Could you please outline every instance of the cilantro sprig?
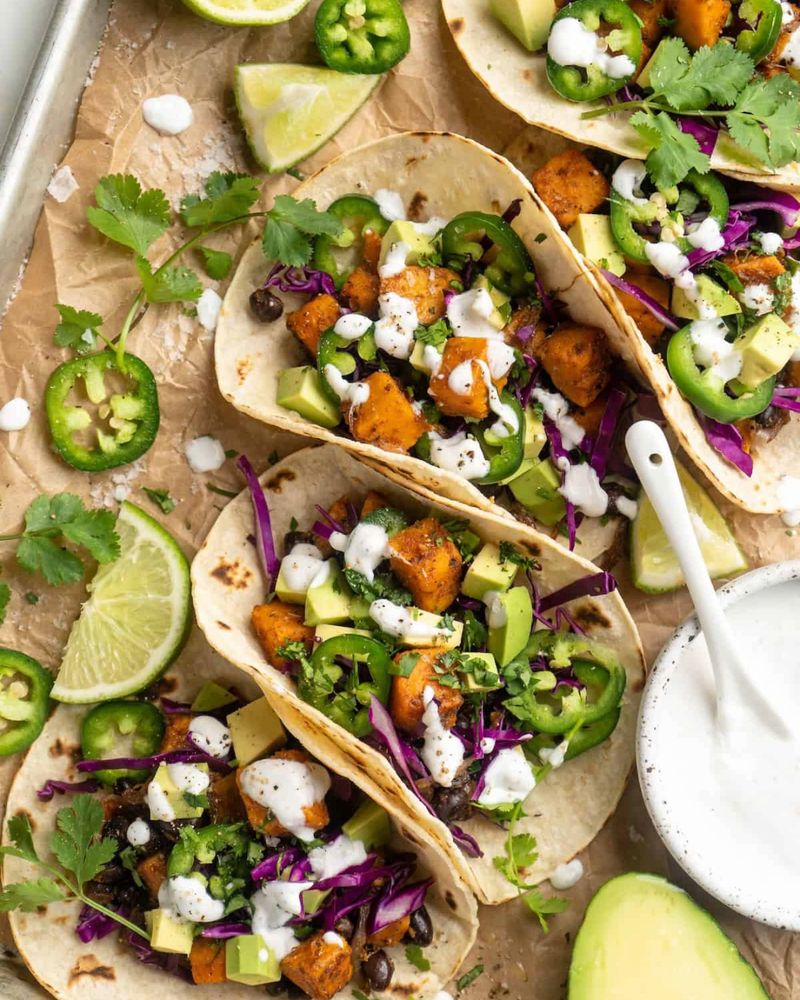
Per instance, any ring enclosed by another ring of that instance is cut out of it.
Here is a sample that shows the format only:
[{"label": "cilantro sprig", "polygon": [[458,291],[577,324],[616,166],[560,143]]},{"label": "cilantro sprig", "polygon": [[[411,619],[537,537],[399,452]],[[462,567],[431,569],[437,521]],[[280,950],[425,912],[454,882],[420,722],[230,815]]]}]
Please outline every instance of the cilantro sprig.
[{"label": "cilantro sprig", "polygon": [[0,913],[15,910],[31,913],[49,902],[78,901],[102,913],[149,942],[149,937],[143,929],[90,897],[84,890],[85,884],[95,878],[114,857],[119,843],[113,838],[99,838],[104,819],[101,803],[90,795],[77,795],[71,805],[60,809],[56,816],[56,828],[51,837],[49,846],[58,864],[52,864],[41,859],[33,842],[32,830],[29,819],[24,813],[9,818],[8,828],[12,846],[0,847],[0,855],[19,858],[39,868],[45,874],[38,878],[6,885],[0,892]]}]

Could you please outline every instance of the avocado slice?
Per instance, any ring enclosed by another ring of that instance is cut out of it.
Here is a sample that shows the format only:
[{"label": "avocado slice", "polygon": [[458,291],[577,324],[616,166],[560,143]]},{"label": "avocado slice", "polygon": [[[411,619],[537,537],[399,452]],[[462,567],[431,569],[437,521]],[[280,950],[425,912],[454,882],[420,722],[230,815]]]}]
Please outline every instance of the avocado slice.
[{"label": "avocado slice", "polygon": [[238,698],[228,690],[215,682],[211,681],[205,683],[199,690],[191,706],[191,711],[201,713],[210,712],[236,702]]},{"label": "avocado slice", "polygon": [[612,879],[599,890],[590,903],[575,942],[569,974],[568,999],[573,1000],[674,1000],[692,997],[710,1000],[770,1000],[754,971],[712,917],[695,903],[683,890],[656,876],[642,873],[628,873]]},{"label": "avocado slice", "polygon": [[371,852],[374,848],[387,845],[391,838],[391,828],[388,815],[382,807],[367,799],[357,809],[351,818],[342,824],[342,832],[353,841],[357,840],[363,842],[366,850]]},{"label": "avocado slice", "polygon": [[509,560],[501,560],[499,547],[493,543],[487,543],[480,550],[468,569],[461,586],[461,592],[468,597],[481,600],[487,591],[506,591],[511,584],[517,572],[518,566]]},{"label": "avocado slice", "polygon": [[[707,275],[701,274],[695,278],[696,296],[713,310],[718,317],[741,314],[741,307],[734,297],[720,285]],[[676,285],[672,289],[671,310],[675,316],[692,320],[701,319],[697,303],[688,298],[684,290]]]},{"label": "avocado slice", "polygon": [[795,332],[776,314],[769,314],[762,317],[736,338],[733,346],[742,352],[742,368],[738,381],[748,389],[756,388],[769,378],[781,371],[790,359],[800,340]]},{"label": "avocado slice", "polygon": [[234,754],[239,766],[242,767],[282,746],[286,741],[286,733],[275,712],[265,698],[261,698],[244,706],[227,717],[227,723],[230,729]]},{"label": "avocado slice", "polygon": [[280,966],[277,957],[260,935],[251,934],[229,938],[226,942],[226,978],[231,981],[253,986],[263,985],[276,982],[281,978]]},{"label": "avocado slice", "polygon": [[308,589],[305,599],[305,624],[311,626],[323,624],[341,624],[351,619],[351,603],[354,597],[338,565],[334,564],[324,582]]},{"label": "avocado slice", "polygon": [[382,239],[379,264],[384,265],[387,257],[393,246],[403,242],[408,248],[406,259],[406,265],[416,265],[420,259],[431,257],[436,251],[434,240],[420,231],[413,222],[402,220],[392,222]]},{"label": "avocado slice", "polygon": [[557,11],[555,0],[490,0],[490,8],[492,13],[517,39],[527,49],[532,52],[541,49],[547,41],[553,19]]},{"label": "avocado slice", "polygon": [[549,458],[534,461],[524,473],[510,482],[509,488],[513,496],[544,525],[549,526],[557,524],[564,516],[566,512],[565,500],[558,490],[561,483],[560,473]]},{"label": "avocado slice", "polygon": [[194,932],[194,924],[174,919],[165,909],[158,908],[145,913],[145,922],[150,935],[150,946],[154,951],[171,954],[189,955],[192,947]]},{"label": "avocado slice", "polygon": [[618,276],[622,276],[626,269],[625,259],[613,236],[609,216],[597,214],[579,214],[576,221],[568,231],[568,235],[577,250],[595,264]]},{"label": "avocado slice", "polygon": [[341,414],[339,406],[329,398],[322,388],[318,370],[309,366],[282,369],[278,376],[276,399],[278,405],[295,412],[308,421],[327,428],[335,428],[341,421]]},{"label": "avocado slice", "polygon": [[517,586],[504,593],[498,595],[495,599],[495,603],[500,605],[503,623],[495,627],[489,626],[487,647],[499,666],[505,666],[526,646],[529,639],[533,622],[533,615],[531,595],[525,586]]}]

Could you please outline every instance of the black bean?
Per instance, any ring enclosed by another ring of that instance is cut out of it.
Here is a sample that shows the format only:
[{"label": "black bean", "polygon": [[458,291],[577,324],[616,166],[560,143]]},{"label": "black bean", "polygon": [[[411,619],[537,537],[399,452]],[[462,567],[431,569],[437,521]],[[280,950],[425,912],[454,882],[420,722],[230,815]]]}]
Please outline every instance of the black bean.
[{"label": "black bean", "polygon": [[448,823],[454,822],[468,818],[471,811],[471,792],[472,782],[468,775],[464,773],[456,778],[450,788],[437,787],[433,796],[432,805],[437,815],[443,822]]},{"label": "black bean", "polygon": [[422,947],[430,945],[433,939],[433,928],[431,918],[425,906],[422,906],[411,914],[408,931],[408,935],[414,942]]},{"label": "black bean", "polygon": [[250,296],[250,307],[255,317],[262,322],[271,322],[278,319],[283,313],[283,304],[281,300],[269,290],[262,288],[257,288]]},{"label": "black bean", "polygon": [[284,538],[285,553],[289,553],[294,546],[298,544],[316,544],[315,536],[311,532],[289,531]]},{"label": "black bean", "polygon": [[391,981],[394,970],[394,964],[383,949],[378,949],[363,962],[362,969],[364,975],[370,988],[379,991],[385,990]]}]

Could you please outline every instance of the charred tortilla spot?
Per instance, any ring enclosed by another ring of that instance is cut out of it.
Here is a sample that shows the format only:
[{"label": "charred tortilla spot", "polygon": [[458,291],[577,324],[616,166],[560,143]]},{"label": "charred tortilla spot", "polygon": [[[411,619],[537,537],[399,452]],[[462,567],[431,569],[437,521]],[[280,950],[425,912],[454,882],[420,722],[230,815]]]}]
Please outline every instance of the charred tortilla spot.
[{"label": "charred tortilla spot", "polygon": [[597,628],[600,629],[611,629],[611,622],[597,605],[592,603],[587,603],[579,607],[573,612],[573,616],[581,627],[585,629]]},{"label": "charred tortilla spot", "polygon": [[228,562],[222,557],[218,564],[211,572],[211,576],[218,580],[226,586],[232,589],[246,589],[252,576],[252,572],[241,564],[237,559],[232,562]]},{"label": "charred tortilla spot", "polygon": [[33,815],[26,810],[19,810],[16,815],[19,817],[27,818],[30,825],[31,830],[35,832],[37,828]]},{"label": "charred tortilla spot", "polygon": [[464,28],[464,19],[459,17],[460,18],[455,18],[449,22],[449,26],[451,31],[454,35],[460,34]]},{"label": "charred tortilla spot", "polygon": [[[500,214],[504,211],[504,207],[494,198],[491,203],[492,209],[496,214]],[[498,157],[498,160],[502,159]]]},{"label": "charred tortilla spot", "polygon": [[218,620],[216,623],[218,627],[224,630],[231,630],[231,626],[226,623],[222,621]]},{"label": "charred tortilla spot", "polygon": [[239,360],[236,368],[239,385],[243,384],[253,369],[254,365],[253,359],[249,356],[248,356]]},{"label": "charred tortilla spot", "polygon": [[49,756],[54,758],[65,757],[69,757],[73,760],[78,760],[80,757],[80,744],[70,744],[65,742],[59,737],[52,743],[48,749]]},{"label": "charred tortilla spot", "polygon": [[413,220],[418,220],[428,201],[427,195],[420,191],[418,191],[412,196],[408,210],[409,217]]},{"label": "charred tortilla spot", "polygon": [[532,71],[528,68],[523,70],[521,75],[524,80],[529,81],[532,79]]},{"label": "charred tortilla spot", "polygon": [[273,492],[280,493],[284,482],[292,482],[296,477],[295,473],[290,470],[282,470],[270,479],[265,485],[267,490]]},{"label": "charred tortilla spot", "polygon": [[447,889],[444,894],[445,901],[450,909],[455,912],[457,909],[457,903],[451,891]]},{"label": "charred tortilla spot", "polygon": [[88,954],[80,957],[70,971],[69,976],[69,983],[70,987],[76,984],[81,977],[86,976],[97,979],[101,979],[109,981],[115,981],[115,970],[111,967],[100,963],[94,954]]}]

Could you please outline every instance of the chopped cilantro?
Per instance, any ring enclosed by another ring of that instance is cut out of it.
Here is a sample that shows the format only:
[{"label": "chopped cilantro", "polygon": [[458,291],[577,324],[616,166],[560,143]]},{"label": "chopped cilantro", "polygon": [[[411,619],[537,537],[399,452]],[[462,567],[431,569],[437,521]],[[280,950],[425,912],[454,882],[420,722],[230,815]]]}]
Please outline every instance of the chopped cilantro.
[{"label": "chopped cilantro", "polygon": [[168,490],[159,488],[142,487],[143,491],[147,496],[163,513],[168,514],[172,512],[176,506],[176,502],[170,495]]}]

